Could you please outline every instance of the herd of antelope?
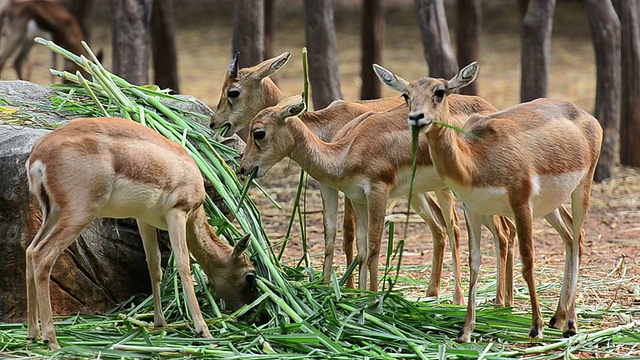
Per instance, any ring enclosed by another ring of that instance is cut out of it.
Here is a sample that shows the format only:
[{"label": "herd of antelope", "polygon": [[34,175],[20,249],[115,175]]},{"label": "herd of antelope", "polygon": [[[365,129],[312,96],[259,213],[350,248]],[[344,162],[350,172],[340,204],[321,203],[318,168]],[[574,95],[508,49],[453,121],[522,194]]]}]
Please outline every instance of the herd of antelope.
[{"label": "herd of antelope", "polygon": [[[566,253],[563,283],[557,309],[549,324],[569,337],[577,332],[576,297],[579,264],[584,235],[583,223],[588,210],[592,180],[602,141],[602,129],[596,119],[570,102],[541,99],[499,110],[481,97],[459,95],[454,92],[475,80],[479,69],[477,62],[466,67],[450,80],[425,78],[409,82],[377,64],[373,69],[382,82],[403,96],[364,101],[335,101],[325,109],[310,112],[300,96],[286,96],[269,77],[287,64],[291,54],[285,53],[249,68],[240,68],[238,57],[234,57],[222,85],[222,93],[210,125],[213,130],[228,136],[248,126],[249,134],[239,174],[262,177],[278,162],[288,156],[321,184],[325,249],[322,275],[326,281],[332,271],[337,228],[339,191],[344,193],[343,249],[349,264],[354,260],[354,239],[357,247],[358,288],[377,292],[380,246],[389,199],[404,196],[431,229],[434,246],[427,296],[438,296],[447,240],[451,248],[455,285],[453,303],[465,304],[461,280],[459,219],[454,206],[455,197],[462,203],[469,233],[470,284],[465,323],[456,340],[467,343],[474,329],[477,280],[481,261],[480,234],[483,223],[492,233],[496,247],[498,285],[495,300],[501,306],[513,306],[514,247],[517,235],[523,275],[528,287],[532,309],[531,338],[541,338],[543,326],[535,285],[532,218],[544,217],[563,239]],[[43,216],[42,227],[26,250],[26,277],[29,339],[41,338],[52,349],[60,348],[54,329],[48,279],[56,260],[95,217],[136,218],[142,240],[152,284],[155,327],[166,325],[160,300],[161,267],[156,229],[167,229],[194,322],[196,336],[211,337],[198,305],[190,274],[189,251],[205,270],[216,295],[233,309],[256,300],[255,269],[244,252],[251,240],[246,235],[233,247],[220,240],[208,223],[204,211],[204,182],[196,164],[179,144],[171,142],[143,125],[116,118],[75,119],[38,140],[26,164],[29,188],[40,203]],[[8,24],[18,24],[22,38],[30,21],[44,28],[23,5],[2,12],[3,43]],[[415,181],[412,187],[412,129],[419,130]],[[6,45],[0,48],[0,71],[5,60]],[[347,287],[355,287],[355,280],[347,279]],[[571,200],[570,212],[563,204]]]}]

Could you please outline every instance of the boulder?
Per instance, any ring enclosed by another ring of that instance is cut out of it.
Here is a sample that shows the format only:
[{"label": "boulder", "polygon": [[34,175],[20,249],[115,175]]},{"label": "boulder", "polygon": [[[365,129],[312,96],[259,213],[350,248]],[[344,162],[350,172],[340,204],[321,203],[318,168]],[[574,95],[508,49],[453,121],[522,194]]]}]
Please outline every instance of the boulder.
[{"label": "boulder", "polygon": [[[25,164],[35,141],[49,131],[18,126],[10,120],[16,115],[6,116],[15,107],[20,109],[19,114],[28,113],[36,122],[60,124],[77,116],[57,110],[53,111],[41,110],[51,106],[51,89],[24,81],[0,81],[0,322],[26,321],[25,250],[40,226],[40,211],[36,200],[29,195]],[[77,240],[57,261],[51,275],[51,293],[54,315],[103,313],[135,294],[150,294],[150,282],[143,248],[134,220],[95,219]],[[175,102],[180,107],[189,107],[190,111],[211,116],[212,111],[196,99],[189,97],[193,102]],[[166,236],[160,236],[160,244],[165,264],[170,252],[169,243]],[[223,142],[243,151],[244,142],[237,137]],[[6,108],[6,103],[14,105]]]}]

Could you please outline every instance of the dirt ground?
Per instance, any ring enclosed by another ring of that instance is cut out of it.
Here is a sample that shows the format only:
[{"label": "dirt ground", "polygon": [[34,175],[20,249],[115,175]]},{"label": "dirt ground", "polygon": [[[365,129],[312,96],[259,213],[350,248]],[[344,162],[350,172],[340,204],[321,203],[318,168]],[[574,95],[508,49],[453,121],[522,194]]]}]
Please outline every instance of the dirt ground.
[{"label": "dirt ground", "polygon": [[[583,302],[605,296],[617,296],[622,305],[640,305],[640,228],[640,169],[623,168],[619,166],[611,180],[594,186],[590,212],[585,224],[586,233],[585,250],[580,276],[582,281],[591,277],[606,277],[612,270],[611,279],[622,279],[625,285],[594,294],[589,288],[582,292]],[[194,95],[213,108],[217,102],[221,84],[230,59],[231,20],[229,2],[188,0],[176,7],[176,15],[179,58],[179,72],[182,93]],[[595,95],[595,71],[594,56],[586,15],[579,2],[564,1],[557,4],[551,53],[550,97],[568,99],[589,111],[593,111]],[[520,31],[515,2],[485,2],[484,21],[480,63],[482,68],[478,79],[480,95],[500,109],[518,103],[520,71],[519,67]],[[411,1],[388,1],[384,49],[382,65],[411,80],[428,74]],[[277,210],[256,190],[250,194],[261,209],[265,228],[273,243],[282,242],[286,230],[296,192],[299,173],[297,165],[283,161],[259,182],[282,206],[283,210]],[[298,1],[279,2],[275,54],[290,50],[294,54],[289,63],[277,76],[278,83],[287,94],[299,93],[302,88],[302,78],[300,49],[304,45],[303,16]],[[345,99],[357,99],[359,91],[359,13],[356,5],[360,1],[336,1],[335,9],[342,91]],[[544,221],[537,220],[534,227],[538,283],[559,283],[564,263],[564,250],[560,237]],[[415,214],[410,216],[402,265],[412,265],[405,275],[418,279],[428,278],[432,244],[427,228]],[[323,251],[322,207],[317,184],[310,180],[306,197],[306,222],[309,252],[314,268],[320,271]],[[108,60],[111,52],[107,10],[99,9],[90,45],[94,49],[103,48]],[[38,47],[34,52],[34,82],[48,84],[46,50]],[[398,200],[388,211],[396,223],[396,239],[403,238],[406,201]],[[484,242],[484,271],[481,277],[493,277],[495,266],[492,243],[488,235]],[[285,252],[286,263],[294,265],[301,259],[302,247],[298,236],[291,240]],[[451,290],[451,258],[446,254],[443,285]],[[466,233],[463,229],[463,274],[467,280]],[[338,242],[336,256],[339,272],[344,271],[344,259]],[[454,9],[448,9],[450,25],[455,24]],[[12,79],[13,72],[5,68],[3,79]],[[390,90],[385,89],[383,96],[395,96]],[[524,284],[520,275],[516,277],[519,287]],[[382,248],[384,253],[387,236],[386,232]]]}]

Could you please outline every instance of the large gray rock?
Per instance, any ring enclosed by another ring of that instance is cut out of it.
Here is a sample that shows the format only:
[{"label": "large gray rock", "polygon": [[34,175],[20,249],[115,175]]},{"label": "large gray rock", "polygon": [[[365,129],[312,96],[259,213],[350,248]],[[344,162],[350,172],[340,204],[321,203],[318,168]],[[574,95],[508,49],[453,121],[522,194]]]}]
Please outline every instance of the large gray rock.
[{"label": "large gray rock", "polygon": [[[51,288],[52,304],[55,315],[103,313],[135,294],[150,293],[150,282],[142,245],[134,220],[97,219],[85,230],[81,236],[57,261],[51,276]],[[24,321],[26,317],[25,250],[40,226],[39,204],[29,195],[25,165],[33,144],[48,131],[21,127],[7,121],[0,108],[0,322]],[[51,106],[49,88],[22,81],[0,81],[0,98],[33,115],[36,121],[42,123],[61,123],[75,117],[63,111],[46,111],[40,110]],[[194,98],[189,98],[197,103],[178,102],[178,107],[188,106],[190,111],[211,115],[211,110]],[[224,142],[238,149],[243,149],[244,143],[236,138]],[[170,252],[168,241],[160,240],[164,260]]]}]

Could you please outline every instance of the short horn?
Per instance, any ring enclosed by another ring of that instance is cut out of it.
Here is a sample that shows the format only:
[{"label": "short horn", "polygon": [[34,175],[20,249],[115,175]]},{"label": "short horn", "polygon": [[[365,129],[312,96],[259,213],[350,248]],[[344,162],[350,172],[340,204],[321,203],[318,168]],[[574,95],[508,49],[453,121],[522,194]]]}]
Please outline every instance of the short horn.
[{"label": "short horn", "polygon": [[236,77],[238,76],[239,60],[239,53],[238,51],[234,51],[234,55],[231,63],[229,67],[230,76],[235,78]]}]

